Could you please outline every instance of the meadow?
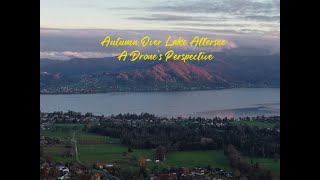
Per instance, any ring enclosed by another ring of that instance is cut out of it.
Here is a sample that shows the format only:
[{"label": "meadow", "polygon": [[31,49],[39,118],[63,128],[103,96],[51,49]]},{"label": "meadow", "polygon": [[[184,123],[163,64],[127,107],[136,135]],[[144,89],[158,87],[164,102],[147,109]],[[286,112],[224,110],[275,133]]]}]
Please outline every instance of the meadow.
[{"label": "meadow", "polygon": [[164,162],[170,166],[174,166],[177,167],[181,166],[192,167],[202,167],[210,165],[211,167],[215,168],[219,168],[227,170],[230,170],[229,160],[224,154],[222,150],[209,150],[205,151],[182,151],[169,153],[167,156],[167,160]]},{"label": "meadow", "polygon": [[258,163],[260,166],[265,168],[269,170],[276,175],[280,175],[280,160],[271,159],[263,158],[251,158],[253,161],[253,163],[259,162]]},{"label": "meadow", "polygon": [[[152,161],[146,163],[147,167],[151,168],[155,165],[161,167],[196,167],[201,166],[203,167],[209,165],[213,167],[217,167],[228,170],[230,169],[229,164],[228,158],[223,155],[223,151],[216,151],[212,150],[208,151],[193,151],[177,152],[169,153],[165,161],[164,162],[156,163],[153,157],[154,157],[155,149],[133,149],[133,153],[128,153],[128,148],[120,144],[79,144],[78,147],[79,158],[81,162],[89,166],[97,162],[105,164],[109,163],[114,164],[120,167],[125,168],[130,166],[134,167],[137,166],[137,162],[138,158],[142,157],[146,159],[153,159]],[[50,155],[54,160],[62,162],[71,162],[74,160],[71,158],[67,158],[62,155],[65,150],[65,146],[61,144],[45,147],[45,153]]]},{"label": "meadow", "polygon": [[[222,150],[192,151],[187,151],[171,152],[166,155],[166,161],[156,163],[154,160],[155,149],[131,149],[134,151],[128,154],[128,147],[121,145],[119,139],[88,133],[82,131],[83,125],[74,126],[66,124],[60,125],[53,125],[59,128],[51,128],[50,130],[42,131],[41,134],[46,137],[56,139],[69,140],[73,137],[73,132],[76,132],[75,136],[78,142],[78,148],[79,158],[81,162],[89,166],[97,162],[105,164],[108,163],[116,164],[118,167],[123,168],[133,167],[134,169],[138,169],[138,158],[142,157],[146,159],[152,159],[152,161],[145,162],[148,169],[159,169],[169,167],[204,167],[209,165],[215,168],[220,168],[226,170],[231,170],[229,160],[224,154]],[[70,157],[66,157],[62,154],[67,150],[65,144],[56,144],[52,145],[49,145],[44,148],[44,153],[52,158],[53,160],[61,162],[71,162],[75,160]],[[270,170],[276,174],[280,174],[280,160],[256,158],[248,158],[249,162],[252,159],[254,163],[258,162],[260,166]],[[65,131],[61,131],[62,127]]]}]

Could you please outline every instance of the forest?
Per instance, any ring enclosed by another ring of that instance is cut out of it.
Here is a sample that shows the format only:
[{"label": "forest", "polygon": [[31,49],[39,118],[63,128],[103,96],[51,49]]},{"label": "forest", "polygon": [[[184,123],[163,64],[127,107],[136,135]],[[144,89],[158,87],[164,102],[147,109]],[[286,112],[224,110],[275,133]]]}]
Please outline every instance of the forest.
[{"label": "forest", "polygon": [[[225,149],[228,145],[232,145],[245,156],[267,158],[273,158],[278,159],[280,155],[280,133],[279,126],[275,126],[274,128],[262,128],[245,124],[238,126],[231,123],[235,119],[222,119],[218,118],[212,119],[197,118],[181,119],[172,119],[164,120],[160,118],[157,119],[154,115],[149,114],[139,115],[131,115],[122,115],[114,116],[109,120],[100,120],[99,124],[88,127],[86,125],[86,131],[102,135],[121,139],[121,143],[133,148],[156,148],[160,146],[165,147],[166,151],[203,150],[220,150]],[[264,121],[268,121],[274,123],[281,120],[280,118],[270,117],[264,117]]]}]

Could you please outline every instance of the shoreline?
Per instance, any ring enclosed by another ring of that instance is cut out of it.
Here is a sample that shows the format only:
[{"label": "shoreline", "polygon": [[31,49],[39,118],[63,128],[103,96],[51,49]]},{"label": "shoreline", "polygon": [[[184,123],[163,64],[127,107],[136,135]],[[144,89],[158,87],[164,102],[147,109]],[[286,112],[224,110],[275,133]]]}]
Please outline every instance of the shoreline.
[{"label": "shoreline", "polygon": [[161,91],[162,90],[156,91],[113,91],[97,92],[79,93],[41,93],[40,91],[40,95],[82,95],[99,94],[116,93],[160,93],[177,92],[186,92],[203,91],[221,90],[236,89],[263,89],[261,88],[270,89],[280,89],[280,86],[275,86],[263,87],[259,86],[253,87],[249,87],[243,86],[245,87],[233,87],[219,88],[203,89],[185,90],[179,90]]}]

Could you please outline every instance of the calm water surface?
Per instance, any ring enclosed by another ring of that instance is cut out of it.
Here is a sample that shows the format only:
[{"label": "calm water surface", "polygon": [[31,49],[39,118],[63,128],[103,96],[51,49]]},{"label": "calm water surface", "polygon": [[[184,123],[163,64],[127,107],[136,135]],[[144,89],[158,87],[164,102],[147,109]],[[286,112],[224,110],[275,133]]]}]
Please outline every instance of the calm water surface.
[{"label": "calm water surface", "polygon": [[195,117],[212,117],[216,116],[223,117],[238,117],[264,115],[280,115],[280,88],[237,88],[235,89],[214,90],[202,91],[168,92],[154,92],[126,93],[122,92],[99,94],[69,95],[40,95],[40,107],[42,112],[65,111],[71,110],[84,113],[91,112],[97,115],[108,115],[122,113],[137,113],[146,112],[155,114],[161,116],[175,116],[173,117],[181,116],[186,117],[190,116]]}]

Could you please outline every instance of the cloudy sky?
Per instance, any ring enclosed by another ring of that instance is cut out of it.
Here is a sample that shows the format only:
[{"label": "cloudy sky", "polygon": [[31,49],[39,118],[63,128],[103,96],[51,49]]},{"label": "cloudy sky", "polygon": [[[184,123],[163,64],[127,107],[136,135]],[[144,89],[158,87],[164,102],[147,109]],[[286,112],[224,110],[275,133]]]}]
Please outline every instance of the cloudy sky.
[{"label": "cloudy sky", "polygon": [[40,45],[40,53],[41,57],[55,58],[74,57],[99,57],[117,54],[121,49],[99,47],[99,42],[103,39],[105,35],[111,35],[111,38],[120,36],[126,38],[134,39],[147,35],[165,40],[168,35],[175,37],[182,36],[187,39],[195,35],[201,35],[219,39],[223,38],[229,40],[230,44],[227,48],[231,48],[249,46],[267,48],[271,51],[276,51],[279,49],[280,29],[280,0],[185,0],[181,1],[155,0],[89,0],[40,0],[40,34],[41,38]]}]

